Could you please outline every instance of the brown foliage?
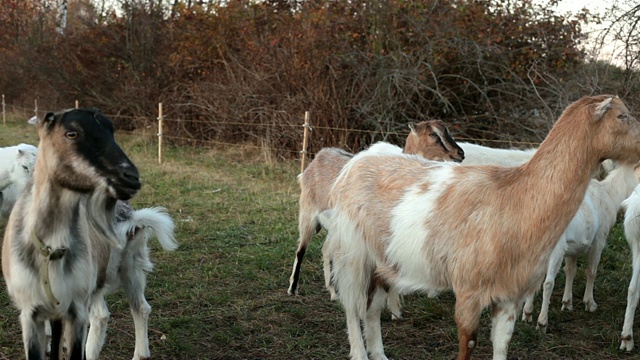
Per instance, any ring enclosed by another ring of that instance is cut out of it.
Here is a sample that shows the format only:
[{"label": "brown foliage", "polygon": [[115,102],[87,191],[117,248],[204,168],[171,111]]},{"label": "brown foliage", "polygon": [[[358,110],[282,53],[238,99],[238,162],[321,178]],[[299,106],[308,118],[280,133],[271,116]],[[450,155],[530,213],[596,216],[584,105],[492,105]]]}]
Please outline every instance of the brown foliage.
[{"label": "brown foliage", "polygon": [[[280,155],[289,156],[300,148],[303,112],[311,111],[313,131],[310,150],[314,152],[325,146],[339,146],[355,152],[375,139],[396,140],[397,133],[407,133],[406,123],[437,117],[454,125],[456,135],[487,139],[538,140],[544,136],[561,109],[586,92],[574,88],[570,80],[584,60],[578,44],[581,37],[579,19],[566,19],[529,0],[514,3],[506,0],[422,0],[288,1],[284,0],[207,2],[173,1],[169,9],[159,1],[122,0],[122,12],[99,10],[88,1],[70,1],[69,25],[63,37],[52,31],[54,20],[47,21],[39,41],[21,41],[22,35],[2,35],[15,41],[0,47],[0,67],[10,70],[0,75],[0,88],[14,101],[32,102],[36,96],[49,106],[72,103],[77,99],[85,106],[95,106],[114,116],[117,126],[129,129],[142,125],[129,119],[133,116],[155,119],[157,102],[163,102],[168,120],[164,134],[203,141],[248,142],[282,150]],[[34,9],[19,9],[22,18],[51,18]]]}]

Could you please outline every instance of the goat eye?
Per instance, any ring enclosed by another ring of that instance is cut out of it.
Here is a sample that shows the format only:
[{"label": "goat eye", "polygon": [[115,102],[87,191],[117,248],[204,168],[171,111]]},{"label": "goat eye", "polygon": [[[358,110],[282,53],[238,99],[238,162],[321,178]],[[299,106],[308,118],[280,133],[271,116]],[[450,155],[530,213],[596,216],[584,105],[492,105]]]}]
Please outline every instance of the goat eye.
[{"label": "goat eye", "polygon": [[621,114],[617,116],[619,117],[618,118],[622,120],[627,120],[628,118],[628,114]]},{"label": "goat eye", "polygon": [[74,131],[70,131],[65,133],[65,137],[71,140],[73,140],[77,138],[78,137],[78,133]]}]

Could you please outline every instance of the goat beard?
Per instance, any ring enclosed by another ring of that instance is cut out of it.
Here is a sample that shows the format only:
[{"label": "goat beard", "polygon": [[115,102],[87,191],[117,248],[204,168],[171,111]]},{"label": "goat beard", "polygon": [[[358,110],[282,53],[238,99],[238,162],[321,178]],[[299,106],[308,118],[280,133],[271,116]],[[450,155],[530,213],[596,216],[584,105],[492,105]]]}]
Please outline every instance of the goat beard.
[{"label": "goat beard", "polygon": [[120,242],[114,227],[115,211],[115,205],[117,200],[110,195],[110,190],[106,187],[101,187],[90,193],[86,208],[90,227],[92,230],[92,236],[95,236],[95,241],[108,244],[113,248],[120,249],[124,248],[125,243]]}]

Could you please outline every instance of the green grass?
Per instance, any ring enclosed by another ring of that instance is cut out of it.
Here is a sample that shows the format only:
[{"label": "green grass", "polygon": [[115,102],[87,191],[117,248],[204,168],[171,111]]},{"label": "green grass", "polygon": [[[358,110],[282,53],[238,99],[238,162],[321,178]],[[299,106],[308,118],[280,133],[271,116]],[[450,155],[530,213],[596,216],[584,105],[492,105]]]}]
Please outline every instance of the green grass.
[{"label": "green grass", "polygon": [[[286,291],[297,238],[298,163],[290,162],[267,165],[255,151],[240,149],[198,149],[187,147],[166,147],[162,166],[158,164],[155,137],[151,133],[117,134],[117,140],[140,169],[144,186],[133,202],[136,207],[163,206],[168,208],[176,223],[180,247],[174,252],[164,252],[154,240],[150,242],[155,269],[149,276],[146,293],[153,310],[149,321],[151,350],[154,359],[346,359],[349,351],[344,315],[338,304],[331,302],[323,286],[320,251],[321,235],[317,236],[307,253],[303,269],[299,296],[287,296]],[[550,310],[549,330],[544,334],[531,325],[517,322],[509,352],[509,359],[637,359],[640,351],[634,350],[630,355],[618,349],[631,270],[629,249],[618,224],[612,232],[600,264],[595,293],[599,307],[595,313],[586,313],[580,301],[584,287],[584,259],[580,260],[574,291],[574,312],[559,311],[564,281],[562,273],[558,276]],[[383,314],[383,334],[387,355],[395,359],[453,359],[457,353],[457,333],[453,316],[454,296],[449,293],[432,300],[420,295],[405,296],[405,320],[391,323],[389,314]],[[102,359],[124,359],[133,356],[134,333],[127,303],[119,292],[106,298],[112,315]],[[5,290],[0,290],[0,359],[23,359],[18,313],[11,305]],[[5,127],[0,125],[0,147],[25,142],[38,144],[34,128],[12,122]],[[486,311],[482,318],[475,359],[491,359],[490,319]],[[534,316],[539,309],[541,297],[537,295]]]}]

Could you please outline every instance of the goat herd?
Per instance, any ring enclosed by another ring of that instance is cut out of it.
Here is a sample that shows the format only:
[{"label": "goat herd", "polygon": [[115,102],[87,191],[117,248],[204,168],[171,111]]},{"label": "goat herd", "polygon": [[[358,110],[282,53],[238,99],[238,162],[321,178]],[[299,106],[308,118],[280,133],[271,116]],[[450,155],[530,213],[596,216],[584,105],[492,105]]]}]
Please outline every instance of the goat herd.
[{"label": "goat herd", "polygon": [[[563,257],[566,263],[566,282],[562,308],[571,309],[577,255],[588,254],[587,283],[583,300],[588,311],[597,310],[592,289],[600,257],[621,206],[626,208],[624,228],[633,256],[633,271],[620,349],[633,350],[633,319],[640,291],[640,190],[633,192],[640,181],[640,125],[620,99],[612,95],[586,96],[568,106],[537,150],[502,150],[454,141],[443,121],[424,121],[411,128],[404,149],[380,142],[355,155],[333,148],[322,149],[299,177],[300,188],[299,239],[288,293],[297,294],[302,260],[310,240],[321,226],[328,231],[322,250],[326,285],[332,299],[339,299],[345,311],[351,359],[385,359],[379,315],[386,305],[395,319],[402,316],[401,295],[418,292],[433,296],[450,289],[456,294],[455,319],[458,329],[459,359],[471,359],[482,310],[491,304],[493,359],[505,359],[519,310],[524,321],[532,321],[533,295],[543,286],[543,303],[537,322],[540,327],[547,327],[549,301]],[[130,304],[135,326],[135,359],[150,359],[147,326],[150,307],[145,298],[146,272],[151,270],[147,241],[155,236],[165,250],[175,250],[174,223],[163,207],[134,210],[128,201],[140,190],[138,170],[114,140],[112,123],[95,109],[75,109],[47,115],[38,122],[39,148],[23,144],[0,150],[0,186],[3,218],[8,216],[2,250],[2,270],[10,298],[19,310],[25,353],[28,359],[61,358],[65,347],[68,359],[97,359],[104,341],[109,313],[103,296],[122,287]],[[594,176],[604,167],[607,176],[601,181]]]}]

